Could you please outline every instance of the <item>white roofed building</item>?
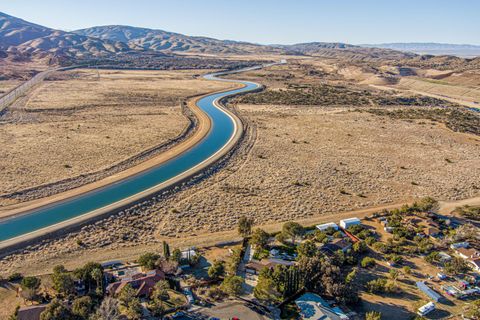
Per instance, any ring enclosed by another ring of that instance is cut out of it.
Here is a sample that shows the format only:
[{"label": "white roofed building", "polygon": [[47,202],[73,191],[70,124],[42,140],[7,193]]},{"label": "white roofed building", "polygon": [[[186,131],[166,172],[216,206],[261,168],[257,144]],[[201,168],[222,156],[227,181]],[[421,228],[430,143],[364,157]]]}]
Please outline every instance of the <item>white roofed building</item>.
[{"label": "white roofed building", "polygon": [[359,225],[361,224],[361,220],[359,218],[353,217],[355,218],[352,218],[340,220],[340,227],[344,229],[346,229],[351,226],[354,225]]}]

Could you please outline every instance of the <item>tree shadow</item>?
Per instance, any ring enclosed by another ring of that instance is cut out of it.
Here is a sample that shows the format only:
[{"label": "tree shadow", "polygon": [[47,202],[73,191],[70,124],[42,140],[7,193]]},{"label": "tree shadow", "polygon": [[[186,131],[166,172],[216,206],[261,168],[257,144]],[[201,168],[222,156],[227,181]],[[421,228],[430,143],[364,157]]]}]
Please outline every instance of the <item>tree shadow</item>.
[{"label": "tree shadow", "polygon": [[362,300],[359,311],[365,313],[371,311],[376,311],[382,313],[382,319],[411,319],[415,314],[411,312],[405,307],[389,303],[379,302],[374,302]]}]

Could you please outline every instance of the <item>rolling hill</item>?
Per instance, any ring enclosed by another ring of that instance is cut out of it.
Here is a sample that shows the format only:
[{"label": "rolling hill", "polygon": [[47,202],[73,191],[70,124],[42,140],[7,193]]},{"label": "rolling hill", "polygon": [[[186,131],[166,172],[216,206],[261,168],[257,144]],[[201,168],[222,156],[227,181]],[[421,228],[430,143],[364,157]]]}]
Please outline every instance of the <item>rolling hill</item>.
[{"label": "rolling hill", "polygon": [[218,54],[240,54],[263,53],[281,53],[281,49],[245,42],[241,42],[225,40],[219,40],[205,37],[187,36],[182,34],[160,30],[118,25],[111,25],[109,26],[100,26],[74,31],[74,33],[85,36],[92,37],[104,40],[119,41],[126,43],[130,48],[134,49],[141,48],[145,50],[152,50],[157,52],[178,53],[195,53]]},{"label": "rolling hill", "polygon": [[480,45],[460,44],[432,43],[384,43],[382,44],[372,44],[360,45],[366,47],[372,47],[396,50],[400,51],[411,52],[419,54],[440,55],[452,55],[460,57],[476,57],[480,56]]},{"label": "rolling hill", "polygon": [[[0,50],[7,55],[21,55],[33,57],[59,56],[68,57],[98,56],[107,54],[127,52],[134,49],[122,42],[118,41],[104,40],[81,35],[74,33],[57,30],[35,24],[0,12]],[[138,50],[142,48],[134,48]]]}]

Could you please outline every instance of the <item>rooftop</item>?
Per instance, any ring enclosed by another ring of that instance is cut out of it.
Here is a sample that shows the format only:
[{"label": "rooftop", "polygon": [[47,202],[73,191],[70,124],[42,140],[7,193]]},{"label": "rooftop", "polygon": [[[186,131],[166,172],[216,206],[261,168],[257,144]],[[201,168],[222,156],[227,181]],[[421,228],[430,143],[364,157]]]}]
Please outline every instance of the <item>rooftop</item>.
[{"label": "rooftop", "polygon": [[317,320],[333,320],[348,319],[348,315],[347,317],[340,308],[336,307],[332,307],[323,299],[319,296],[315,294],[311,293],[305,293],[295,301],[295,302],[300,310],[300,312],[302,319]]}]

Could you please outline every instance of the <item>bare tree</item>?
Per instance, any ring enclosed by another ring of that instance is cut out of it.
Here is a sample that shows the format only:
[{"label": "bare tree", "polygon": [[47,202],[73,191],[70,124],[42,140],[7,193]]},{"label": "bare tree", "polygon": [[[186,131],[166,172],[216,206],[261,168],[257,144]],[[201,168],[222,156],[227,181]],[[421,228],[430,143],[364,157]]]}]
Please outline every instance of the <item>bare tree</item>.
[{"label": "bare tree", "polygon": [[121,314],[119,310],[119,305],[118,300],[108,297],[106,297],[102,302],[95,314],[91,318],[91,320],[117,320],[121,319]]}]

